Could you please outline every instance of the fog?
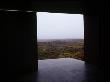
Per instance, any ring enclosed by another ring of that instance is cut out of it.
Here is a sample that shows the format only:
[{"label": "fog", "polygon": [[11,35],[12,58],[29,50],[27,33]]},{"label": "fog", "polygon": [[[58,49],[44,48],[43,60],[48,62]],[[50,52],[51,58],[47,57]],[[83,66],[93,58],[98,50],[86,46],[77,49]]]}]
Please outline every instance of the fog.
[{"label": "fog", "polygon": [[83,15],[81,14],[72,14],[56,13],[40,12],[38,12],[36,13],[37,17],[37,39],[84,39],[84,24]]}]

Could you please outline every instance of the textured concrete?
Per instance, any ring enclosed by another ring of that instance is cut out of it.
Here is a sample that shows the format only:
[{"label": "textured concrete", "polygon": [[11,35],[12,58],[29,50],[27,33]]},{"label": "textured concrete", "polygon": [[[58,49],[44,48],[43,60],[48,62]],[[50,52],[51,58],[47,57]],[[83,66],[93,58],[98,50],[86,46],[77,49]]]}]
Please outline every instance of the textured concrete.
[{"label": "textured concrete", "polygon": [[38,82],[98,82],[98,70],[94,65],[94,67],[88,64],[84,64],[86,63],[84,61],[68,58],[62,58],[58,59],[54,59],[40,60],[38,62]]},{"label": "textured concrete", "polygon": [[[99,76],[99,70],[95,66],[88,64],[83,61],[69,58],[61,58],[59,59],[52,59],[42,60],[38,60],[38,74],[37,72],[28,74],[28,72],[26,75],[22,76],[17,79],[13,81],[10,82],[100,82],[98,78]],[[100,79],[101,81],[101,78]]]}]

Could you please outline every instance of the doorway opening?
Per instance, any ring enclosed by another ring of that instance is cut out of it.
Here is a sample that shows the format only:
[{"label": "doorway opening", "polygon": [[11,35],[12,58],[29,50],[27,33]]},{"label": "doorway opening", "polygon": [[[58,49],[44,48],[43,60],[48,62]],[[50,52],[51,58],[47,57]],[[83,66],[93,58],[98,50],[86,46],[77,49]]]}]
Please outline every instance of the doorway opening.
[{"label": "doorway opening", "polygon": [[42,12],[38,12],[36,13],[37,17],[37,38],[38,54],[38,59],[40,60],[49,59],[66,58],[73,58],[81,60],[84,60],[84,22],[83,15],[81,14],[74,14],[60,13],[56,13]]}]

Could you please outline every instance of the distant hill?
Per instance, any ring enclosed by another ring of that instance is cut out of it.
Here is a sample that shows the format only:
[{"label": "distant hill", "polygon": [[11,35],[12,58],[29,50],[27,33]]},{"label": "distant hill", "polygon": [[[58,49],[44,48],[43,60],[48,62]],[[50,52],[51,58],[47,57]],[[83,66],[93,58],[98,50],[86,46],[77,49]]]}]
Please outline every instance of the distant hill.
[{"label": "distant hill", "polygon": [[37,42],[55,42],[59,41],[58,42],[60,41],[63,42],[61,41],[66,42],[81,42],[85,40],[83,39],[38,39]]}]

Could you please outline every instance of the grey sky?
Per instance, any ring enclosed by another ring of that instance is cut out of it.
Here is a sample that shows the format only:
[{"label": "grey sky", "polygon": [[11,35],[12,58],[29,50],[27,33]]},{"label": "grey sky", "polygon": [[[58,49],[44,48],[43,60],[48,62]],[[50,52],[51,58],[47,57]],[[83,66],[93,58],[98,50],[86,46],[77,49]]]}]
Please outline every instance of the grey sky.
[{"label": "grey sky", "polygon": [[83,39],[84,37],[84,26],[83,15],[81,14],[71,14],[55,13],[41,12],[37,12],[37,38],[40,39],[81,39],[79,38]]}]

